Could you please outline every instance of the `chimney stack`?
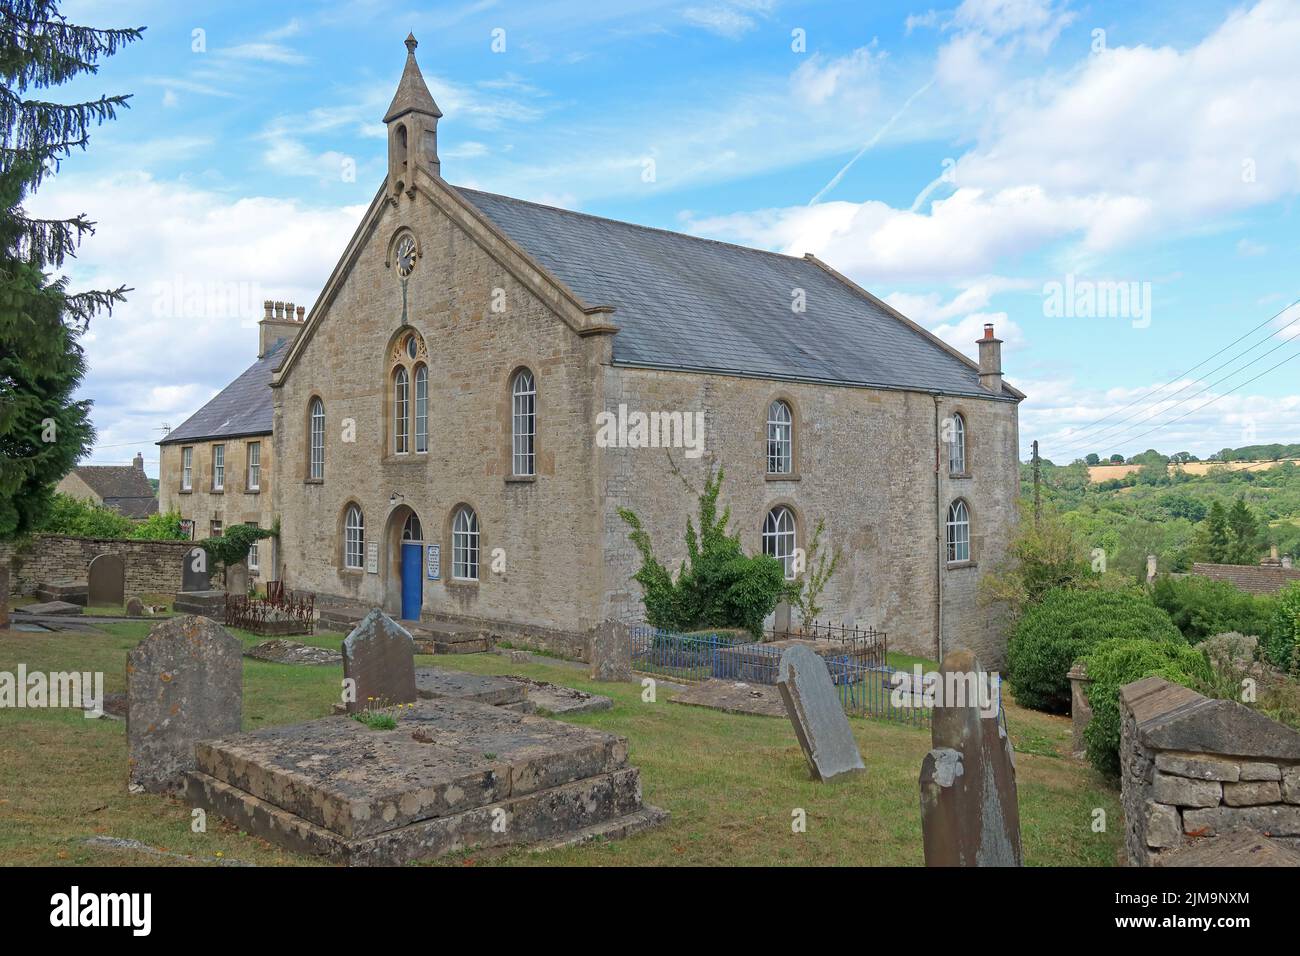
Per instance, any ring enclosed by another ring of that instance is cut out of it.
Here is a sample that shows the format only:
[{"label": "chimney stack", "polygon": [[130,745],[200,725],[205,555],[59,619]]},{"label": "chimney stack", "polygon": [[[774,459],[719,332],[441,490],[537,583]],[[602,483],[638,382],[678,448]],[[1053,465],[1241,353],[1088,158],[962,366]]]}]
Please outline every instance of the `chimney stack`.
[{"label": "chimney stack", "polygon": [[1270,549],[1270,554],[1268,558],[1264,559],[1260,562],[1261,566],[1272,567],[1278,567],[1282,566],[1282,562],[1279,556],[1279,548],[1274,544]]},{"label": "chimney stack", "polygon": [[[285,340],[291,344],[303,327],[305,307],[296,305],[292,302],[265,300],[264,305],[265,316],[259,323],[259,346],[258,359],[263,358],[278,341]],[[282,349],[281,356],[285,355],[288,349]]]},{"label": "chimney stack", "polygon": [[1285,555],[1281,557],[1281,563],[1283,568],[1290,570],[1292,567],[1292,559],[1290,555]]},{"label": "chimney stack", "polygon": [[993,323],[985,323],[984,334],[977,342],[979,349],[979,373],[981,386],[1000,396],[1002,389],[1001,347],[1002,340],[995,338]]},{"label": "chimney stack", "polygon": [[137,470],[143,472],[144,468],[144,460],[141,452],[137,452],[137,454],[133,460],[133,467]]}]

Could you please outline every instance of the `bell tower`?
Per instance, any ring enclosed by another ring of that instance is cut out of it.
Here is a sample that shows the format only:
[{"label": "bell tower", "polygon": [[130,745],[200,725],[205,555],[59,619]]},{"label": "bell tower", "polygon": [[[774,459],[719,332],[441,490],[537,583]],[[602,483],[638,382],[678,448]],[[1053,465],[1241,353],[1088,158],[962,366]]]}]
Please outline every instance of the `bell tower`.
[{"label": "bell tower", "polygon": [[414,190],[414,168],[418,164],[434,176],[440,176],[440,164],[437,153],[437,123],[442,114],[429,92],[416,61],[415,50],[418,44],[412,33],[405,40],[407,55],[404,69],[395,95],[384,117],[388,132],[388,190],[390,195]]}]

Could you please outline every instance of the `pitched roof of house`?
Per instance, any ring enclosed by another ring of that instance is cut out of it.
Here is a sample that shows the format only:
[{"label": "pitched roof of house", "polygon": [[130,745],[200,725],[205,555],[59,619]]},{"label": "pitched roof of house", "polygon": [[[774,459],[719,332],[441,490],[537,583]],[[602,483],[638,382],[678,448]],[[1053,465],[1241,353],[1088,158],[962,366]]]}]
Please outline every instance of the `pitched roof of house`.
[{"label": "pitched roof of house", "polygon": [[183,423],[158,442],[158,445],[272,433],[273,421],[272,395],[270,387],[273,372],[285,356],[285,340],[281,339],[268,349],[267,353],[251,366]]},{"label": "pitched roof of house", "polygon": [[1288,584],[1294,581],[1300,581],[1300,569],[1282,567],[1278,565],[1231,565],[1197,562],[1192,566],[1192,573],[1216,580],[1226,581],[1247,592],[1257,594],[1271,594],[1279,591]]},{"label": "pitched roof of house", "polygon": [[157,512],[158,502],[152,485],[142,469],[134,466],[99,466],[85,465],[73,468],[73,473],[102,500],[105,505],[113,508],[127,517],[142,518]]},{"label": "pitched roof of house", "polygon": [[[866,293],[834,275],[815,261],[593,216],[456,186],[456,191],[531,257],[590,306],[612,306],[619,331],[613,340],[613,360],[618,364],[989,397],[976,366]],[[796,290],[802,290],[805,312],[791,309]],[[1020,393],[1005,385],[1002,398],[1020,398]]]}]

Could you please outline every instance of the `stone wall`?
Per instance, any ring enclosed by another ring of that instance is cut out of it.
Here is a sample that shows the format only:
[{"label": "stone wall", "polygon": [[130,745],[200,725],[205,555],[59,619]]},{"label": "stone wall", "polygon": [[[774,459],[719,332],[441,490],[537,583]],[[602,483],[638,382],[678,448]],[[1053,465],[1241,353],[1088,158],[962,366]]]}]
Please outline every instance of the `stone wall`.
[{"label": "stone wall", "polygon": [[151,594],[170,594],[180,590],[182,562],[185,554],[192,545],[185,542],[96,539],[54,535],[36,535],[26,544],[0,543],[0,561],[10,569],[9,587],[12,594],[28,594],[43,584],[87,583],[90,561],[99,554],[109,553],[121,556],[124,562],[126,595]]},{"label": "stone wall", "polygon": [[1148,678],[1125,686],[1120,692],[1122,801],[1126,822],[1126,849],[1131,865],[1159,865],[1161,857],[1198,839],[1243,829],[1263,833],[1300,848],[1300,733],[1234,701],[1213,700],[1159,678]]}]

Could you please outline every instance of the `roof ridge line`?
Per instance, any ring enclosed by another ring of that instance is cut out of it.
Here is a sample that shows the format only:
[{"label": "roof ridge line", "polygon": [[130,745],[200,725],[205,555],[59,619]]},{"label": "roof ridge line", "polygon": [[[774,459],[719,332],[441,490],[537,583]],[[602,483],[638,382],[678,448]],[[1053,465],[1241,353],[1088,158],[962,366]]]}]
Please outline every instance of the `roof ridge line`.
[{"label": "roof ridge line", "polygon": [[457,190],[490,196],[557,212],[610,223],[631,228],[655,232],[696,241],[714,244],[775,257],[798,263],[806,262],[803,256],[775,251],[723,240],[700,236],[673,230],[570,209],[470,187],[452,186]]}]

